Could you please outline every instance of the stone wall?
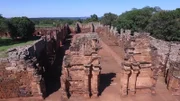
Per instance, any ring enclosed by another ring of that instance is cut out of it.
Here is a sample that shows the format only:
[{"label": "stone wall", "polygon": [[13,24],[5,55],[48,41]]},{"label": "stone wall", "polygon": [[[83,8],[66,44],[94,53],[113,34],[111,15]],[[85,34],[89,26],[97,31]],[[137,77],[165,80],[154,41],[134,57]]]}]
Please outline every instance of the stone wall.
[{"label": "stone wall", "polygon": [[130,39],[127,43],[125,47],[125,56],[124,60],[122,64],[121,79],[120,78],[121,84],[120,92],[121,90],[121,95],[127,95],[128,93],[133,94],[139,89],[145,89],[149,88],[151,90],[152,94],[155,94],[155,87],[158,73],[160,70],[157,60],[154,56],[157,56],[157,53],[155,49],[151,48],[150,40],[147,36],[146,34],[140,34],[142,35],[131,37]]},{"label": "stone wall", "polygon": [[36,53],[37,55],[40,54],[41,50],[44,48],[43,45],[45,46],[45,44],[42,39],[41,39],[37,41],[31,46],[32,45],[22,47],[18,47],[14,48],[8,50],[8,53],[9,57],[3,61],[1,61],[0,65],[0,99],[14,98],[19,97],[44,97],[46,92],[45,91],[45,87],[44,80],[39,73],[40,72],[37,67],[36,69],[34,66],[34,62],[37,60],[34,55]]},{"label": "stone wall", "polygon": [[46,97],[47,93],[47,88],[45,83],[48,82],[47,77],[47,73],[49,69],[53,64],[54,66],[54,62],[56,59],[56,55],[59,54],[58,51],[63,44],[67,36],[70,32],[69,28],[67,25],[60,28],[52,29],[48,29],[44,31],[41,32],[41,38],[33,43],[32,45],[24,46],[20,47],[12,48],[7,51],[8,55],[9,55],[8,58],[0,59],[0,99],[16,98],[23,97],[39,97],[43,98]]},{"label": "stone wall", "polygon": [[71,96],[80,96],[82,95],[86,97],[94,96],[98,96],[99,81],[100,69],[101,69],[100,64],[98,53],[98,51],[100,48],[97,33],[86,33],[82,34],[77,34],[74,36],[73,37],[71,45],[69,50],[66,51],[66,54],[64,58],[63,65],[61,80],[61,92],[62,92],[64,97]]},{"label": "stone wall", "polygon": [[99,23],[92,23],[84,24],[77,22],[76,25],[75,29],[74,29],[76,33],[84,33],[95,32],[96,29],[95,28],[99,25],[101,24]]}]

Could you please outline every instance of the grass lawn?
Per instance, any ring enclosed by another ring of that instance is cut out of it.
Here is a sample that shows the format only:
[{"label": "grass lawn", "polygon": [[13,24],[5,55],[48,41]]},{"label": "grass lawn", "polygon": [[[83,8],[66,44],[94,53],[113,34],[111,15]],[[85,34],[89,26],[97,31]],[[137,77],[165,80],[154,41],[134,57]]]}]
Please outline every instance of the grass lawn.
[{"label": "grass lawn", "polygon": [[54,25],[50,24],[43,24],[39,25],[35,25],[35,27],[40,28],[52,27],[56,27]]},{"label": "grass lawn", "polygon": [[16,47],[19,46],[29,45],[33,43],[34,41],[35,40],[25,41],[17,41],[13,40],[10,38],[0,38],[0,58],[7,57],[8,55],[7,56],[6,51],[10,48]]}]

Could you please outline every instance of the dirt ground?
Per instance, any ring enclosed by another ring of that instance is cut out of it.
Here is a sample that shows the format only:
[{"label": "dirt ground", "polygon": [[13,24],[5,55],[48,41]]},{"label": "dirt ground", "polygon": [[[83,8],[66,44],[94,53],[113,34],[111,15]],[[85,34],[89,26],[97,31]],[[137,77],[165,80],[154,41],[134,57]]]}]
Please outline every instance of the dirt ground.
[{"label": "dirt ground", "polygon": [[[124,97],[120,96],[119,85],[119,79],[120,65],[122,61],[123,51],[124,50],[120,48],[122,47],[115,46],[112,41],[103,37],[101,37],[101,43],[103,48],[99,51],[99,53],[101,57],[101,62],[102,70],[100,78],[100,96],[96,98],[90,98],[78,97],[74,98],[72,97],[66,101],[180,101],[180,96],[172,96],[172,95],[167,89],[165,84],[163,80],[164,80],[163,77],[159,77],[156,88],[157,95],[151,95],[150,91],[148,89],[143,91],[139,90],[137,92],[134,96],[130,95]],[[65,100],[60,100],[61,98],[61,93],[58,91],[50,95],[44,100],[47,101],[63,101]],[[13,100],[8,100],[11,101]],[[35,100],[30,100],[33,101]]]}]

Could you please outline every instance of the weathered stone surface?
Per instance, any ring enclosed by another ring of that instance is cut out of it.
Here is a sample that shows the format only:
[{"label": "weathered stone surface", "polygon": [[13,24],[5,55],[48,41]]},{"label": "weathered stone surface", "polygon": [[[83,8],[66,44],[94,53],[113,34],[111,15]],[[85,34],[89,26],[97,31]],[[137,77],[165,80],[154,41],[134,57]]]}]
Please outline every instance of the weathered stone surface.
[{"label": "weathered stone surface", "polygon": [[[136,70],[136,68],[132,68],[131,63],[132,62],[136,63],[140,67],[139,70],[139,74],[136,81],[138,84],[137,86],[141,84],[149,86],[152,84],[152,89],[154,89],[159,73],[164,74],[164,76],[166,80],[167,81],[171,81],[166,83],[168,87],[169,83],[172,82],[179,82],[180,80],[176,78],[178,77],[172,76],[174,71],[170,68],[175,68],[170,64],[174,64],[174,62],[179,63],[180,55],[180,43],[178,42],[169,42],[157,39],[154,38],[149,35],[149,33],[136,33],[138,32],[131,33],[131,31],[122,29],[121,28],[120,33],[117,32],[115,28],[107,26],[98,25],[98,26],[95,25],[96,32],[102,36],[102,35],[114,40],[114,44],[115,43],[119,46],[125,49],[125,52],[130,54],[125,54],[124,63],[123,62],[124,70],[130,70],[131,68]],[[125,85],[126,91],[120,87],[122,90],[121,94],[123,95],[127,95],[127,85]],[[178,89],[180,88],[179,86],[171,86],[171,88]],[[151,68],[151,70],[143,70],[143,68]],[[141,77],[142,74],[152,74]],[[154,79],[154,80],[149,79],[146,77],[150,77]],[[144,81],[149,83],[139,83]],[[176,92],[176,96],[178,93],[180,96],[180,92]],[[140,44],[137,44],[139,40]],[[176,66],[177,69],[180,66]],[[121,79],[123,80],[128,81],[125,79]],[[179,70],[177,70],[176,75],[178,71]],[[122,81],[122,85],[124,85],[123,83]],[[169,89],[172,91],[174,90]],[[131,44],[128,43],[131,42]]]},{"label": "weathered stone surface", "polygon": [[[36,68],[32,65],[37,61],[35,53],[37,54],[41,54],[40,52],[42,51],[44,47],[43,46],[43,39],[41,39],[37,41],[32,45],[30,45],[22,47],[18,47],[10,49],[7,51],[9,56],[5,60],[7,61],[1,61],[0,66],[0,99],[4,99],[22,97],[36,97],[34,96],[40,97],[42,98],[45,94],[45,89],[44,78],[41,77],[37,68]],[[41,47],[38,47],[38,44],[41,43]]]},{"label": "weathered stone surface", "polygon": [[171,62],[170,65],[169,71],[168,69],[166,76],[167,74],[167,79],[166,77],[167,83],[167,88],[172,91],[173,91],[173,95],[180,95],[180,67],[179,69],[180,65],[180,62]]},{"label": "weathered stone surface", "polygon": [[98,96],[98,91],[100,68],[100,63],[98,53],[97,55],[99,48],[98,37],[96,33],[90,33],[85,34],[81,33],[74,36],[72,41],[70,49],[64,57],[62,74],[61,78],[61,82],[62,88],[61,86],[61,91],[64,92],[64,96],[67,96],[69,93],[71,96],[75,96],[84,95],[85,97],[94,96]]},{"label": "weathered stone surface", "polygon": [[[153,77],[154,74],[153,69],[156,69],[152,67],[153,61],[152,62],[152,57],[151,53],[155,50],[151,50],[150,43],[150,41],[147,36],[142,34],[141,36],[132,37],[133,39],[130,38],[125,47],[125,54],[126,54],[123,65],[122,70],[123,71],[121,71],[123,75],[127,75],[121,77],[121,95],[127,95],[128,93],[132,94],[136,94],[135,93],[137,89],[141,89],[145,88],[146,89],[148,88],[152,90],[153,93],[154,91],[154,85],[155,85],[153,81],[155,80]],[[125,71],[127,71],[129,72],[124,74]],[[126,84],[123,83],[126,82]],[[123,81],[124,80],[126,81]]]}]

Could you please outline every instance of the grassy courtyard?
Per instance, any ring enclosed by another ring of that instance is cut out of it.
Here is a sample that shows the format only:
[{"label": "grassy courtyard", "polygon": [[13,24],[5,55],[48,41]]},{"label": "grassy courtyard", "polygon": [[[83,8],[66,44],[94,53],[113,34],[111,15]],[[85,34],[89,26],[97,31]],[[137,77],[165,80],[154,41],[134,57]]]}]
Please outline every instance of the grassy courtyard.
[{"label": "grassy courtyard", "polygon": [[33,40],[27,41],[13,40],[10,38],[0,38],[0,58],[7,57],[7,55],[6,51],[11,48],[19,46],[29,45],[33,43],[35,41]]}]

